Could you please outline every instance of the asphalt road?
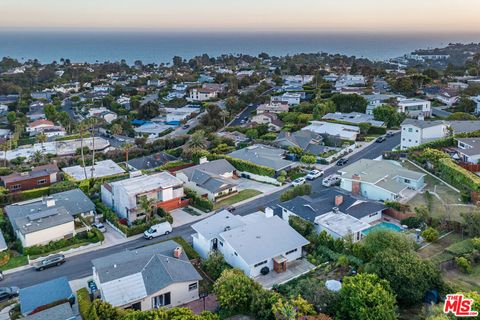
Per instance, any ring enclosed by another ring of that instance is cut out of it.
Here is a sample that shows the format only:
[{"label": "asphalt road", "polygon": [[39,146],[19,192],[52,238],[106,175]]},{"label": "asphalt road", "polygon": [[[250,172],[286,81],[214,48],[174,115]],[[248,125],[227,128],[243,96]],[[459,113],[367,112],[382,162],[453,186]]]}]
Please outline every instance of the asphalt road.
[{"label": "asphalt road", "polygon": [[[31,268],[7,275],[0,285],[3,286],[17,286],[21,288],[62,276],[66,276],[70,280],[82,278],[92,275],[92,267],[91,260],[109,255],[117,252],[163,241],[171,237],[180,236],[190,242],[193,231],[189,225],[185,225],[175,229],[169,236],[163,237],[150,241],[140,238],[125,243],[110,247],[92,251],[67,258],[67,262],[63,265],[42,271],[38,272]],[[349,157],[349,164],[363,158],[372,159],[379,157],[385,151],[390,150],[400,144],[400,134],[396,133],[393,137],[388,138],[384,143],[374,143],[368,147],[354,154]],[[280,194],[285,190],[281,190],[240,206],[236,208],[235,214],[244,215],[257,211],[258,209],[274,205],[278,203]],[[312,196],[314,197],[326,188],[321,185],[321,179],[317,179],[311,182],[313,191]],[[338,171],[339,167],[335,166],[326,170],[325,175],[329,175]]]},{"label": "asphalt road", "polygon": [[[257,105],[248,105],[243,111],[237,115],[233,121],[228,125],[231,126],[239,126],[243,124],[246,122],[248,122],[248,119],[250,119],[252,115],[252,112],[259,106]],[[243,123],[240,121],[245,120],[245,122]]]}]

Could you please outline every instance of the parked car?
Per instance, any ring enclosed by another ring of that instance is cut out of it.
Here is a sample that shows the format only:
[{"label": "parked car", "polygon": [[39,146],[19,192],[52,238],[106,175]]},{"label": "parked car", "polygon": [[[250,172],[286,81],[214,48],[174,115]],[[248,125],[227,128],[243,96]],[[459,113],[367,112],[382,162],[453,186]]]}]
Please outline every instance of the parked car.
[{"label": "parked car", "polygon": [[385,136],[381,136],[376,139],[376,143],[381,143],[385,141],[386,140]]},{"label": "parked car", "polygon": [[306,181],[307,180],[303,177],[299,178],[298,178],[292,181],[292,185],[295,186],[303,185]]},{"label": "parked car", "polygon": [[330,187],[334,185],[339,183],[341,181],[341,177],[339,175],[333,174],[326,177],[322,180],[322,185],[328,187]]},{"label": "parked car", "polygon": [[342,158],[340,159],[336,162],[337,167],[338,166],[342,166],[348,163],[348,159],[344,158]]},{"label": "parked car", "polygon": [[395,132],[388,132],[386,135],[386,137],[393,137],[395,134]]},{"label": "parked car", "polygon": [[93,226],[92,227],[97,229],[103,233],[105,233],[107,231],[105,226],[101,223],[95,223],[91,225]]},{"label": "parked car", "polygon": [[187,124],[185,125],[181,128],[186,129],[190,128],[190,125]]},{"label": "parked car", "polygon": [[322,170],[312,170],[307,174],[306,179],[311,180],[313,180],[320,177],[324,175],[324,171]]},{"label": "parked car", "polygon": [[19,294],[19,288],[17,287],[0,287],[0,301],[4,301],[9,300],[18,296]]},{"label": "parked car", "polygon": [[164,235],[168,235],[171,231],[172,233],[172,227],[170,223],[168,222],[165,222],[151,226],[148,230],[144,232],[144,238],[151,240],[151,239]]},{"label": "parked car", "polygon": [[230,206],[225,206],[223,209],[228,211],[232,213],[237,209],[233,206],[229,205]]},{"label": "parked car", "polygon": [[58,266],[66,262],[65,256],[62,254],[54,254],[38,262],[34,263],[34,267],[37,271],[41,271],[47,268]]}]

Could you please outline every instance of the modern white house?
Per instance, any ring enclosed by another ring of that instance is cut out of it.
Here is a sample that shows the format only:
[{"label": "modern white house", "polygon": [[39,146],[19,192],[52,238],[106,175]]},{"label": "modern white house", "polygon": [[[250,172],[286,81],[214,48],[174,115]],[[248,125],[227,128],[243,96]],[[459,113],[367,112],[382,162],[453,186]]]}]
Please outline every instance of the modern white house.
[{"label": "modern white house", "polygon": [[101,299],[116,307],[143,311],[161,308],[171,308],[199,299],[199,281],[203,279],[190,262],[182,247],[171,239],[160,243],[117,253],[93,260],[93,278],[98,287]]},{"label": "modern white house", "polygon": [[123,180],[103,184],[101,187],[101,198],[103,203],[114,211],[121,218],[125,218],[131,223],[139,219],[145,219],[145,213],[143,209],[139,207],[139,203],[142,197],[146,197],[149,199],[154,199],[157,207],[169,211],[187,205],[182,199],[184,196],[183,182],[179,179],[168,172],[161,172],[150,175],[143,175]]},{"label": "modern white house", "polygon": [[297,92],[287,92],[279,96],[272,96],[271,99],[271,103],[280,103],[284,102],[291,106],[294,106],[299,105],[302,97],[302,94]]},{"label": "modern white house", "polygon": [[456,150],[461,160],[461,161],[470,163],[475,164],[480,164],[480,138],[456,138],[457,146]]},{"label": "modern white house", "polygon": [[326,231],[330,235],[335,239],[344,238],[350,235],[352,236],[352,241],[357,242],[361,240],[364,236],[363,232],[371,227],[371,225],[353,217],[347,214],[342,213],[337,210],[333,210],[333,211],[319,217],[315,221],[315,225],[318,232]]},{"label": "modern white house", "polygon": [[340,137],[341,139],[355,141],[359,133],[360,135],[360,129],[358,126],[348,125],[338,123],[322,121],[311,121],[309,125],[301,129],[304,130],[308,130],[320,134],[327,134]]},{"label": "modern white house", "polygon": [[257,114],[268,113],[279,113],[288,112],[289,110],[289,106],[287,102],[277,101],[278,102],[273,102],[265,104],[258,106],[257,110]]},{"label": "modern white house", "polygon": [[226,159],[220,159],[209,162],[202,158],[199,165],[187,168],[180,171],[176,172],[176,177],[185,183],[185,186],[193,190],[198,194],[207,198],[214,202],[220,199],[228,196],[237,193],[237,183],[233,180],[236,170]]},{"label": "modern white house", "polygon": [[364,85],[366,81],[364,76],[362,75],[352,75],[346,74],[348,75],[343,75],[338,78],[335,83],[335,89],[338,91],[345,87],[352,86],[357,86]]},{"label": "modern white house", "polygon": [[264,124],[268,125],[269,129],[273,131],[279,131],[281,130],[283,126],[283,122],[281,121],[276,113],[266,112],[252,116],[251,121],[253,123],[260,124]]},{"label": "modern white house", "polygon": [[267,215],[262,212],[253,213],[246,216],[236,216],[225,210],[194,224],[192,228],[197,232],[192,236],[194,249],[205,259],[211,252],[218,251],[223,254],[226,262],[233,267],[242,270],[247,276],[254,278],[260,275],[262,269],[278,273],[285,272],[288,267],[288,263],[302,258],[302,248],[310,242],[293,229],[287,222],[272,214]]},{"label": "modern white house", "polygon": [[401,127],[401,150],[405,150],[412,147],[415,147],[430,141],[440,139],[446,137],[449,133],[449,126],[447,122],[443,121],[428,121],[411,119],[407,119],[402,122]]},{"label": "modern white house", "polygon": [[358,161],[340,169],[341,179],[340,188],[352,193],[354,195],[359,195],[370,200],[385,201],[396,201],[407,196],[407,190],[419,190],[425,186],[424,180],[425,174],[403,168],[398,162],[385,160],[378,160],[362,159]]},{"label": "modern white house", "polygon": [[187,119],[188,118],[194,114],[199,112],[201,110],[197,107],[193,107],[185,106],[186,107],[178,108],[165,108],[166,116],[166,121],[169,122],[180,122]]},{"label": "modern white house", "polygon": [[366,114],[369,115],[373,115],[373,110],[379,106],[384,105],[388,105],[390,100],[395,100],[399,98],[401,96],[396,95],[386,94],[373,94],[369,95],[362,95],[368,102],[368,104],[366,110]]},{"label": "modern white house", "polygon": [[414,98],[408,99],[399,99],[397,106],[399,113],[405,113],[408,117],[413,118],[417,118],[421,117],[426,118],[431,117],[432,112],[431,107],[431,103],[430,101]]},{"label": "modern white house", "polygon": [[218,91],[208,88],[195,88],[190,90],[189,96],[187,100],[192,101],[206,101],[217,98],[218,94]]}]

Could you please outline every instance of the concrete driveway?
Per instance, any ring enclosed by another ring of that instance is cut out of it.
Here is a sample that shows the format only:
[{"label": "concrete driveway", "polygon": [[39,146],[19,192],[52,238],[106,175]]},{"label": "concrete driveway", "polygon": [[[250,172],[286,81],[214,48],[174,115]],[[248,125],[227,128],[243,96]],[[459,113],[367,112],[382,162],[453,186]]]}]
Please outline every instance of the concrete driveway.
[{"label": "concrete driveway", "polygon": [[234,181],[237,185],[239,191],[247,189],[252,189],[257,190],[265,194],[268,194],[276,191],[280,189],[281,189],[281,187],[272,185],[271,184],[263,183],[253,180],[242,178],[238,178],[240,179],[235,179]]}]

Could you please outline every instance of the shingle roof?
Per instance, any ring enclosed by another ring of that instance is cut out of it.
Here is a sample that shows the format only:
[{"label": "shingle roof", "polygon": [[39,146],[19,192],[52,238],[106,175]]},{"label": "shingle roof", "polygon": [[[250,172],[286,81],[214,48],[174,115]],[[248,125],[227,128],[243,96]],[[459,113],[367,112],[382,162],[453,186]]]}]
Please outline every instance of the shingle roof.
[{"label": "shingle roof", "polygon": [[251,162],[259,165],[268,167],[272,168],[277,171],[284,169],[293,165],[293,162],[283,159],[284,150],[263,145],[258,144],[238,150],[228,154],[229,156]]},{"label": "shingle roof", "polygon": [[227,211],[223,210],[208,218],[200,221],[192,225],[192,229],[201,234],[208,240],[210,239],[217,238],[221,232],[223,232],[228,228],[232,229],[245,224],[238,216],[234,215]]},{"label": "shingle roof", "polygon": [[19,296],[21,312],[23,314],[28,314],[38,307],[62,300],[72,298],[73,293],[66,277],[62,277],[44,282],[28,287],[21,289]]},{"label": "shingle roof", "polygon": [[340,212],[350,215],[358,219],[360,219],[376,212],[385,210],[387,207],[381,203],[352,196],[349,194],[341,190],[331,188],[321,192],[320,196],[314,198],[306,196],[297,197],[291,200],[279,204],[277,205],[294,213],[300,217],[313,223],[317,217],[332,211],[335,206],[335,196],[342,196],[343,200],[342,204],[338,206]]},{"label": "shingle roof", "polygon": [[25,320],[75,320],[76,318],[73,313],[72,309],[69,303],[68,302],[61,304],[45,310],[26,317]]},{"label": "shingle roof", "polygon": [[9,175],[0,177],[0,179],[6,183],[11,183],[13,182],[26,180],[39,177],[46,176],[47,176],[53,173],[57,173],[60,171],[56,164],[46,164],[48,165],[38,166],[34,168],[29,172],[22,173],[18,173],[16,172]]},{"label": "shingle roof", "polygon": [[173,156],[163,152],[160,152],[155,154],[137,158],[132,159],[128,161],[129,165],[137,170],[144,170],[153,169],[161,166],[170,161],[178,159]]},{"label": "shingle roof", "polygon": [[15,224],[18,230],[23,234],[27,234],[50,228],[56,226],[62,225],[74,221],[73,217],[67,212],[65,208],[61,207],[56,207],[58,208],[49,209],[33,213],[24,217],[20,217],[15,220]]},{"label": "shingle roof", "polygon": [[236,184],[220,176],[235,171],[235,167],[232,166],[229,162],[224,159],[219,159],[211,162],[207,162],[196,166],[185,169],[180,172],[184,173],[187,176],[188,180],[195,183],[199,186],[213,193],[216,193],[226,189],[228,189],[236,185]]},{"label": "shingle roof", "polygon": [[292,133],[285,131],[280,132],[276,140],[275,141],[281,144],[285,142],[292,144],[301,148],[305,150],[313,143],[317,144],[323,141],[323,137],[319,134],[309,130],[300,130]]},{"label": "shingle roof", "polygon": [[86,213],[91,211],[95,211],[95,204],[79,189],[75,189],[71,190],[53,194],[50,196],[55,202],[54,206],[48,207],[45,198],[39,198],[27,201],[21,202],[6,206],[5,210],[14,229],[16,230],[15,220],[21,217],[25,217],[34,213],[41,212],[48,209],[63,207],[70,215],[75,216],[82,213]]},{"label": "shingle roof", "polygon": [[99,278],[100,282],[100,287],[108,302],[116,306],[123,305],[135,301],[160,290],[173,283],[180,282],[195,281],[203,279],[192,265],[184,252],[179,259],[173,257],[173,250],[181,245],[173,241],[169,240],[164,242],[128,251],[121,252],[93,260],[92,263]]}]

